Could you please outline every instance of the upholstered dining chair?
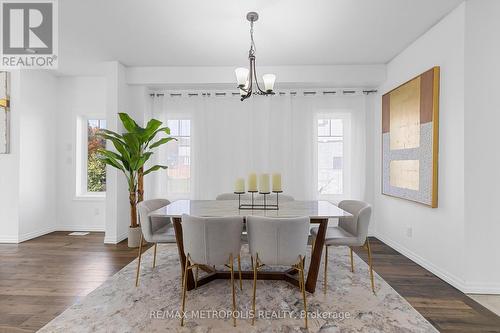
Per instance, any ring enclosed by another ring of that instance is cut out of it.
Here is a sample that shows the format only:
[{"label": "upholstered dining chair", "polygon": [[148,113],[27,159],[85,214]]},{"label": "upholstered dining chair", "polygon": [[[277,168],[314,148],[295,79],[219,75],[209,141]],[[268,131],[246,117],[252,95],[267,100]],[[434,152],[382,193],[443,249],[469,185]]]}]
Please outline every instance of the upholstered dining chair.
[{"label": "upholstered dining chair", "polygon": [[136,288],[138,285],[139,277],[142,253],[143,238],[147,243],[154,243],[153,268],[156,266],[157,243],[176,243],[175,235],[172,223],[170,218],[154,216],[150,216],[149,214],[154,211],[170,204],[170,201],[165,199],[153,199],[140,202],[137,206],[141,231],[141,237],[138,255],[138,263],[136,275]]},{"label": "upholstered dining chair", "polygon": [[[236,326],[236,305],[234,281],[234,259],[237,258],[240,283],[240,288],[242,288],[241,275],[241,263],[240,259],[241,243],[241,234],[243,226],[243,217],[239,216],[231,217],[199,217],[184,215],[182,217],[183,243],[184,251],[186,255],[186,261],[183,276],[183,281],[182,304],[181,313],[184,313],[186,296],[187,280],[188,271],[194,268],[196,269],[195,282],[196,287],[198,267],[202,265],[207,266],[224,265],[230,269],[232,294],[233,326]],[[181,317],[181,326],[184,326],[184,316]]]},{"label": "upholstered dining chair", "polygon": [[[302,293],[304,305],[304,310],[307,314],[307,305],[305,292],[304,271],[304,265],[309,231],[310,217],[284,218],[273,218],[253,216],[248,216],[246,220],[249,239],[249,248],[251,256],[252,269],[254,274],[253,295],[252,309],[255,315],[256,299],[257,273],[260,268],[265,265],[269,265],[290,266],[299,272],[299,286]],[[305,316],[305,327],[307,330],[308,325],[307,316]],[[255,322],[255,316],[252,319],[252,326]]]},{"label": "upholstered dining chair", "polygon": [[[222,193],[217,196],[215,200],[238,200],[238,194],[232,193]],[[284,202],[295,201],[294,197],[287,195],[279,194],[279,202]],[[245,245],[248,241],[247,233],[246,224],[244,224],[242,233],[241,238]],[[251,200],[250,194],[246,193],[241,196],[241,200],[248,202]],[[276,203],[276,195],[270,195],[267,199],[269,204]],[[263,201],[263,195],[257,193],[254,198],[255,201]]]},{"label": "upholstered dining chair", "polygon": [[[338,226],[334,227],[328,227],[325,238],[325,257],[324,261],[325,265],[324,276],[324,291],[326,294],[327,286],[327,276],[328,248],[331,246],[348,246],[350,253],[351,272],[354,272],[353,252],[352,247],[362,247],[366,248],[368,255],[369,269],[372,292],[375,293],[374,279],[373,274],[372,255],[368,236],[368,229],[372,210],[370,205],[362,201],[352,200],[343,200],[337,206],[353,215],[352,217],[345,217],[339,218]],[[311,229],[311,233],[313,237],[313,244],[319,229],[316,227]]]}]

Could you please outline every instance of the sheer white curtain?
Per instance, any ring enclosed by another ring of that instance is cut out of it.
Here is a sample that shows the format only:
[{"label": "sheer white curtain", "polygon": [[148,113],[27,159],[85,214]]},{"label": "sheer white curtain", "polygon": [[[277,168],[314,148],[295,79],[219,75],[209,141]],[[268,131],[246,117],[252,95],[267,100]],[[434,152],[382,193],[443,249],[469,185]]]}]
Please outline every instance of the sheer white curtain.
[{"label": "sheer white curtain", "polygon": [[[298,199],[316,199],[318,195],[317,166],[317,120],[319,115],[332,115],[341,114],[350,116],[349,151],[350,159],[347,190],[340,198],[364,198],[366,140],[365,135],[365,96],[295,96],[287,95],[268,97],[254,97],[242,102],[235,96],[176,96],[166,95],[152,98],[152,116],[165,122],[169,119],[189,119],[191,123],[191,171],[190,190],[188,194],[169,193],[167,171],[160,171],[148,176],[146,195],[150,197],[162,197],[173,199],[184,197],[194,199],[214,199],[218,194],[233,191],[234,182],[237,177],[246,177],[251,172],[281,172],[284,192]],[[155,163],[167,164],[167,147],[159,148]]]}]

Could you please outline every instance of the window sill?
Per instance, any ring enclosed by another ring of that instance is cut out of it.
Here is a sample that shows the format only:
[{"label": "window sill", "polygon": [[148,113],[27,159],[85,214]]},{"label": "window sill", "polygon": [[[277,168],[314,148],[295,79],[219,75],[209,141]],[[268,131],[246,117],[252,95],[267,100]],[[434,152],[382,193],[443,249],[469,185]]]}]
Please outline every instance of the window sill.
[{"label": "window sill", "polygon": [[104,201],[106,198],[106,194],[104,193],[86,193],[88,194],[83,194],[77,195],[72,199],[75,201]]}]

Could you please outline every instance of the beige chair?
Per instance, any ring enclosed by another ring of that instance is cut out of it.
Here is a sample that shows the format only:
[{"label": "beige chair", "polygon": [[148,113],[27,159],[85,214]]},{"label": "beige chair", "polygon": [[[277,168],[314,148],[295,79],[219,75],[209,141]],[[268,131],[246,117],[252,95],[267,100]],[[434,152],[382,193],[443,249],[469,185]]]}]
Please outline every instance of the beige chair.
[{"label": "beige chair", "polygon": [[154,243],[153,269],[155,267],[156,263],[157,243],[176,243],[174,229],[170,218],[155,216],[150,216],[149,214],[154,211],[170,204],[170,201],[165,199],[154,199],[152,200],[147,200],[139,203],[137,207],[139,214],[139,218],[141,229],[141,237],[138,255],[138,263],[136,275],[136,288],[138,285],[139,277],[142,253],[143,238],[147,243]]},{"label": "beige chair", "polygon": [[[217,196],[215,200],[239,200],[238,194],[232,193],[222,193]],[[284,202],[295,201],[294,197],[287,195],[279,194],[279,202]],[[246,227],[246,223],[243,227],[241,238],[244,243],[248,242],[247,232]],[[246,193],[241,195],[242,202],[249,203],[251,200],[251,195],[248,193]],[[272,194],[267,196],[266,200],[270,204],[276,203],[276,194]],[[255,202],[262,203],[263,199],[263,194],[255,193],[254,198]]]},{"label": "beige chair", "polygon": [[[325,239],[325,251],[324,290],[325,294],[327,289],[327,276],[328,248],[331,246],[348,246],[350,251],[351,272],[354,272],[353,254],[352,247],[363,247],[367,249],[368,254],[369,268],[372,291],[375,292],[372,263],[372,255],[369,240],[367,236],[371,213],[371,206],[365,202],[353,200],[344,200],[339,203],[338,207],[354,215],[351,217],[345,217],[339,218],[339,223],[337,227],[328,227]],[[314,247],[314,241],[320,228],[316,227],[311,229],[311,233],[313,237],[313,249]]]},{"label": "beige chair", "polygon": [[[304,310],[307,315],[307,305],[305,292],[304,269],[304,264],[308,238],[310,221],[310,217],[286,218],[273,218],[253,216],[248,216],[246,220],[249,239],[249,247],[251,258],[252,269],[254,273],[253,300],[253,312],[255,315],[256,299],[257,273],[260,268],[265,265],[269,265],[290,266],[299,272],[299,286],[302,293],[304,304]],[[307,316],[305,316],[305,327],[307,330],[308,325]],[[252,326],[255,322],[255,316],[252,319]]]},{"label": "beige chair", "polygon": [[[186,256],[186,262],[183,277],[183,283],[182,304],[181,313],[184,313],[186,296],[187,280],[188,271],[194,268],[196,268],[195,287],[197,283],[197,274],[199,266],[206,266],[225,265],[230,269],[231,275],[231,280],[233,309],[233,325],[236,326],[236,315],[235,317],[236,306],[234,280],[234,271],[233,264],[236,257],[238,261],[238,267],[240,282],[240,288],[242,287],[240,254],[241,248],[241,234],[243,226],[243,217],[238,216],[234,217],[197,217],[186,215],[182,215],[183,245]],[[184,316],[181,317],[181,326],[184,326]]]}]

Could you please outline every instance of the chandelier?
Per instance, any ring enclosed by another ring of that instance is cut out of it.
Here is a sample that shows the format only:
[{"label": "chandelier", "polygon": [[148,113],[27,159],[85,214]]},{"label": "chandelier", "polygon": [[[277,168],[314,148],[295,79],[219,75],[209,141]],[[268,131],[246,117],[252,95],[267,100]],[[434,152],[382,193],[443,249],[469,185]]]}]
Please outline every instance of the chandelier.
[{"label": "chandelier", "polygon": [[266,74],[262,77],[264,84],[264,90],[261,89],[257,80],[255,65],[255,55],[256,49],[253,34],[253,25],[258,19],[258,14],[255,12],[249,12],[246,17],[250,24],[250,35],[251,41],[248,59],[250,63],[249,68],[237,68],[235,72],[239,90],[240,90],[241,100],[242,101],[248,98],[253,94],[258,95],[274,95],[273,89],[276,78],[275,74]]}]

